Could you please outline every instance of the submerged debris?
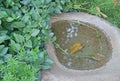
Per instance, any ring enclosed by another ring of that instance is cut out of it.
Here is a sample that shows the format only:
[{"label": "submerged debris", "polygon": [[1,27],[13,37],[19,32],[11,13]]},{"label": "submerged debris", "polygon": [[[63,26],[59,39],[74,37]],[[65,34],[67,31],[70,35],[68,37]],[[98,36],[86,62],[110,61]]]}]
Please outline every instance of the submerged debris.
[{"label": "submerged debris", "polygon": [[80,51],[83,47],[84,46],[79,43],[76,43],[71,46],[69,52],[70,50],[70,54],[74,54],[75,52]]},{"label": "submerged debris", "polygon": [[67,64],[67,66],[71,67],[72,66],[72,62],[70,60]]},{"label": "submerged debris", "polygon": [[97,60],[95,61],[100,61],[105,60],[105,56],[101,54],[98,53],[96,54],[93,56],[92,55],[92,59]]}]

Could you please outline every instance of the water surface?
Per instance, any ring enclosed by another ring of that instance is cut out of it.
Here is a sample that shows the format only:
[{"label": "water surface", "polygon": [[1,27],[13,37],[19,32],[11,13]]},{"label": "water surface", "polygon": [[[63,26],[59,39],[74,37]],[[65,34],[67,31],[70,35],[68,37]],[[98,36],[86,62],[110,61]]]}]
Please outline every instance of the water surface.
[{"label": "water surface", "polygon": [[[57,40],[56,42],[60,45],[62,49],[67,50],[68,50],[66,54],[62,51],[60,49],[56,49],[56,55],[60,63],[66,67],[70,69],[82,70],[86,70],[98,68],[102,66],[108,62],[112,54],[111,44],[110,44],[108,39],[101,30],[97,29],[95,26],[85,23],[78,21],[72,21],[74,20],[68,21],[64,20],[62,21],[58,21],[52,24],[52,29],[55,34],[57,38]],[[70,48],[76,43],[82,44],[83,48],[79,50],[72,54],[70,54]],[[95,57],[95,55],[98,55],[98,57]],[[102,58],[103,58],[102,61],[101,58]],[[100,57],[100,60],[97,59],[99,59]],[[93,58],[94,57],[96,58]]]}]

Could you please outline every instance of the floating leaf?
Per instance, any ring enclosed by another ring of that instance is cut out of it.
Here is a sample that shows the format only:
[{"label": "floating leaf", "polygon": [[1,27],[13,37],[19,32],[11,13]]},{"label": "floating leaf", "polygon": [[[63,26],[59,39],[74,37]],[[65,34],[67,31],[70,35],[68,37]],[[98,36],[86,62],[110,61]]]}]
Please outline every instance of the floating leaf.
[{"label": "floating leaf", "polygon": [[74,54],[75,52],[80,51],[83,47],[80,43],[76,43],[71,46],[69,52],[70,50],[70,54]]},{"label": "floating leaf", "polygon": [[98,33],[96,36],[97,39],[100,39],[101,37],[100,33],[99,35]]}]

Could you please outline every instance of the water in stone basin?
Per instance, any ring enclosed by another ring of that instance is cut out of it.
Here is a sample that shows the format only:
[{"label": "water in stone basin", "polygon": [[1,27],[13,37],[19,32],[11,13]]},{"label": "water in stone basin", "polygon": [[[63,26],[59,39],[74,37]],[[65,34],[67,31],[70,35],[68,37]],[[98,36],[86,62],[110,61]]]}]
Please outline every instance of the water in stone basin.
[{"label": "water in stone basin", "polygon": [[[88,70],[98,68],[102,66],[108,62],[112,54],[112,50],[111,45],[108,40],[109,40],[103,32],[99,29],[94,26],[87,23],[85,23],[78,21],[73,20],[67,21],[68,20],[64,20],[62,21],[58,21],[52,24],[52,29],[55,34],[57,38],[56,44],[57,42],[60,46],[60,49],[56,49],[56,55],[60,63],[66,67],[70,69],[81,70]],[[62,50],[63,48],[64,50],[64,51]],[[66,51],[68,52],[65,52]]]}]

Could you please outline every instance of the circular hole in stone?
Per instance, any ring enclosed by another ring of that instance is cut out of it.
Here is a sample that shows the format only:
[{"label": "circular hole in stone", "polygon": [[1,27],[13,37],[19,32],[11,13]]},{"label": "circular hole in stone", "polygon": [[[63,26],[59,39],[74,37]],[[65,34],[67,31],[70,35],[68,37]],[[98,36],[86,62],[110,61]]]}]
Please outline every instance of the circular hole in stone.
[{"label": "circular hole in stone", "polygon": [[52,23],[52,29],[55,34],[57,38],[57,39],[56,43],[60,45],[59,48],[56,48],[56,54],[57,58],[61,64],[70,69],[79,70],[86,70],[95,69],[100,67],[104,65],[109,61],[112,54],[112,49],[109,38],[107,36],[103,31],[94,26],[90,24],[81,22],[82,21],[70,20],[62,20],[64,21],[59,21]]}]

